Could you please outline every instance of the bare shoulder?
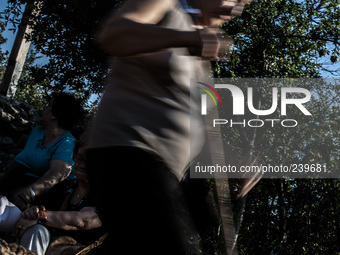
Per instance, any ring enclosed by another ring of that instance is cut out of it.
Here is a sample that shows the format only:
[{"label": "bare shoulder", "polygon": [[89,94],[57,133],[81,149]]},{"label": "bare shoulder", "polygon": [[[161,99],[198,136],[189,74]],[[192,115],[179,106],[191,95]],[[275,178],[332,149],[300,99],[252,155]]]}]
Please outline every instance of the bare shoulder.
[{"label": "bare shoulder", "polygon": [[159,22],[165,15],[171,9],[177,4],[178,0],[127,0],[117,12],[115,15],[116,19],[118,17],[129,19],[135,22],[147,24],[155,24]]}]

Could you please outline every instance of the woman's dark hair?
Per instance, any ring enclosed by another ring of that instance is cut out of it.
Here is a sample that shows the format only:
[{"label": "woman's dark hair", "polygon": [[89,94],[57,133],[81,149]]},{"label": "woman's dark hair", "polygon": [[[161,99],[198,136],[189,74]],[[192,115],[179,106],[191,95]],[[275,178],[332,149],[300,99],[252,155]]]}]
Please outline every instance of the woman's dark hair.
[{"label": "woman's dark hair", "polygon": [[71,95],[67,93],[61,92],[63,93],[57,93],[52,95],[52,108],[51,108],[53,116],[57,117],[59,127],[60,127],[66,130],[71,130],[83,116],[84,115],[84,111],[80,103],[77,99]]}]

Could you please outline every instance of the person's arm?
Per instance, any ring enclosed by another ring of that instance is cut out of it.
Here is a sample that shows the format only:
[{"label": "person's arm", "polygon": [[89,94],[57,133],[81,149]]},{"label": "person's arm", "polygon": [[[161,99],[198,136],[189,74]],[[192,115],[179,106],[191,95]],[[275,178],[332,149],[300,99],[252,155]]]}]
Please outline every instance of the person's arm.
[{"label": "person's arm", "polygon": [[94,229],[102,226],[102,224],[96,212],[95,207],[86,207],[79,211],[46,211],[47,219],[45,225],[56,228],[66,230],[71,230],[75,231],[80,230],[87,230]]},{"label": "person's arm", "polygon": [[27,229],[35,225],[40,223],[42,219],[46,220],[42,225],[53,227],[59,229],[70,231],[87,230],[98,228],[102,226],[101,220],[100,220],[95,207],[85,207],[79,211],[49,211],[47,210],[42,213],[37,206],[34,206],[22,212],[21,216],[17,222],[16,227],[14,231],[14,236],[21,237]]},{"label": "person's arm", "polygon": [[192,48],[196,46],[198,53],[202,47],[199,31],[181,31],[155,26],[178,1],[172,0],[127,0],[123,5],[104,25],[104,26],[97,36],[97,40],[100,46],[111,54],[117,56],[130,56],[142,53],[148,53],[172,47],[185,47]]},{"label": "person's arm", "polygon": [[41,195],[42,194],[49,190],[55,185],[60,182],[64,180],[68,177],[71,172],[72,168],[72,165],[62,160],[51,160],[49,170],[37,181],[30,186],[35,194],[35,196]]},{"label": "person's arm", "polygon": [[35,197],[44,193],[51,189],[53,186],[62,181],[65,180],[70,173],[72,169],[72,165],[62,160],[51,160],[50,163],[49,170],[37,181],[29,186],[22,189],[18,191],[14,198],[13,203],[21,210],[25,210],[29,204]]},{"label": "person's arm", "polygon": [[43,210],[44,212],[36,206],[34,206],[24,211],[21,215],[21,219],[23,219],[31,221],[35,221],[36,225],[39,221],[39,219],[46,219],[44,225],[60,229],[67,230],[74,230],[72,231],[81,230],[87,230],[97,228],[101,226],[101,222],[96,212],[96,207],[85,207],[79,211],[55,211]]}]

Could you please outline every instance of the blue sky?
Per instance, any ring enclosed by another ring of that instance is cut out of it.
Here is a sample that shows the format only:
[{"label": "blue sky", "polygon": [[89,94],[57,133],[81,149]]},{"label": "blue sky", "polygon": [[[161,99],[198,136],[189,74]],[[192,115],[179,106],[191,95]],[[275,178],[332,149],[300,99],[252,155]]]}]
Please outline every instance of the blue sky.
[{"label": "blue sky", "polygon": [[[6,31],[2,33],[2,36],[5,38],[7,38],[7,43],[2,45],[1,46],[3,52],[7,51],[10,52],[12,47],[13,42],[14,44],[15,34],[14,35],[13,31],[9,31],[7,28]],[[5,8],[7,5],[7,0],[0,0],[0,12],[2,12]]]},{"label": "blue sky", "polygon": [[[8,24],[8,28],[7,26],[6,29],[2,34],[3,37],[7,39],[7,41],[6,43],[1,45],[0,47],[2,50],[2,52],[6,52],[7,50],[10,54],[15,38],[16,34],[16,31],[10,30],[8,29],[14,28],[10,25],[12,24]],[[0,0],[0,13],[6,8],[7,4],[7,0]],[[42,57],[36,60],[36,62],[37,64],[41,65],[46,63],[47,61],[47,59],[43,57]],[[40,55],[37,56],[40,57]]]}]

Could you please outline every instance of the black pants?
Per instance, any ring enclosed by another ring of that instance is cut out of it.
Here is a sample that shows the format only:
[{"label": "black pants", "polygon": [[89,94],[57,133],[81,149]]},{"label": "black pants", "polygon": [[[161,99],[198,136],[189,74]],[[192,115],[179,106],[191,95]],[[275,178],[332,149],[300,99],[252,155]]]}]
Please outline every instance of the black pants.
[{"label": "black pants", "polygon": [[114,147],[101,149],[92,149],[87,151],[87,167],[92,191],[96,197],[98,214],[109,233],[109,237],[104,243],[107,254],[113,254],[118,251],[128,254],[171,255],[198,254],[197,236],[189,215],[184,197],[178,180],[158,158],[139,149],[130,147]]}]

